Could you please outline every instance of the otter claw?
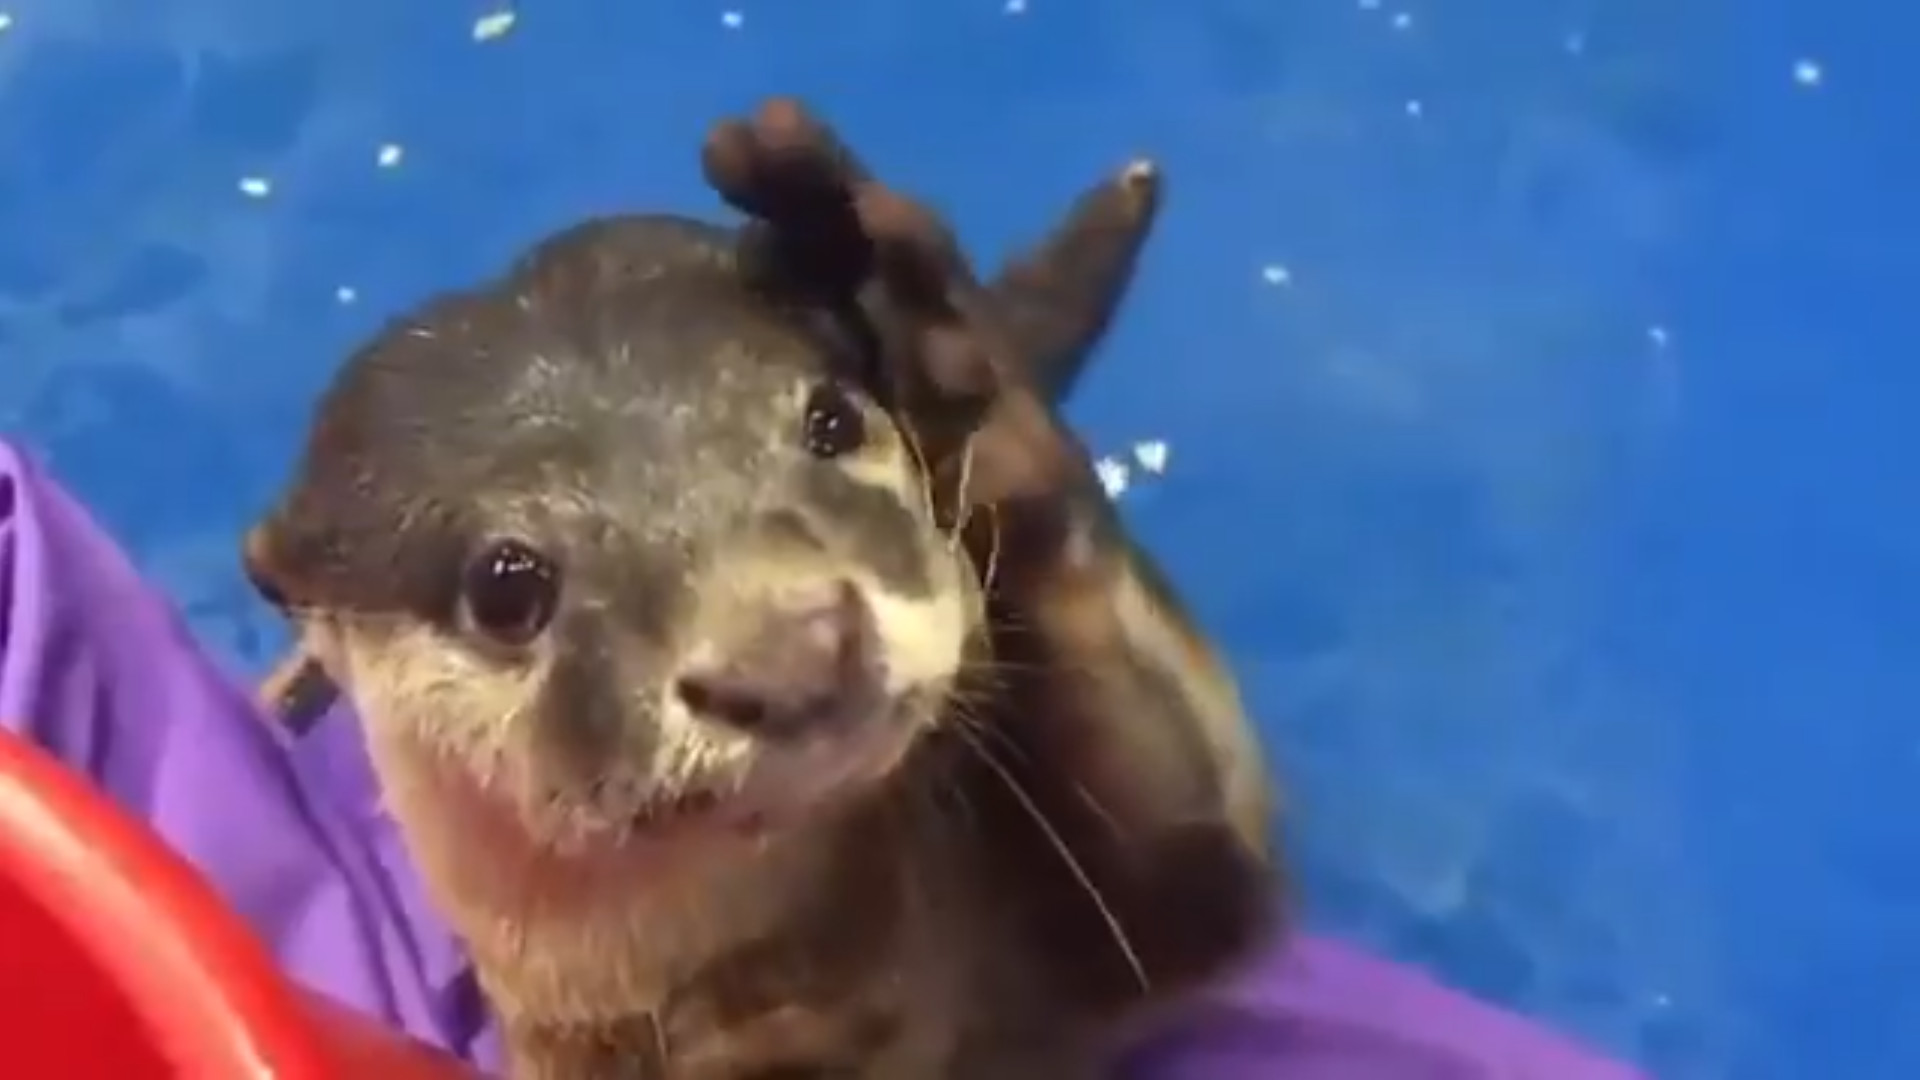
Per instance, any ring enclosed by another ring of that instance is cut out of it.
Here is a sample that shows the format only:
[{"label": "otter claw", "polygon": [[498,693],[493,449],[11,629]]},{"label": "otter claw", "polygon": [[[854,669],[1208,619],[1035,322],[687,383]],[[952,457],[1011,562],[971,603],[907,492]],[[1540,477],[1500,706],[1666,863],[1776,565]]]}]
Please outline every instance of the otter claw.
[{"label": "otter claw", "polygon": [[865,167],[829,126],[822,123],[802,104],[792,98],[773,98],[763,104],[756,116],[754,128],[770,151],[808,155],[814,158],[844,185],[850,187],[868,182],[870,178]]},{"label": "otter claw", "polygon": [[1131,193],[1138,195],[1151,195],[1159,182],[1160,173],[1157,164],[1150,159],[1137,159],[1124,167],[1119,177],[1120,184]]},{"label": "otter claw", "polygon": [[1076,199],[1063,221],[1034,249],[1007,265],[988,287],[1009,335],[1032,381],[1048,400],[1059,400],[1069,393],[1112,321],[1132,282],[1138,257],[1157,218],[1163,183],[1160,167],[1150,159],[1137,159]]},{"label": "otter claw", "polygon": [[[980,290],[958,242],[938,214],[876,182],[832,130],[792,99],[775,99],[762,106],[750,121],[728,121],[713,128],[701,155],[707,179],[724,200],[754,220],[739,235],[740,264],[749,277],[849,312],[862,307],[891,349],[887,376],[921,405],[940,408],[946,421],[960,425],[999,385],[988,347],[966,316],[964,296]],[[862,300],[859,293],[871,282],[879,287]]]}]

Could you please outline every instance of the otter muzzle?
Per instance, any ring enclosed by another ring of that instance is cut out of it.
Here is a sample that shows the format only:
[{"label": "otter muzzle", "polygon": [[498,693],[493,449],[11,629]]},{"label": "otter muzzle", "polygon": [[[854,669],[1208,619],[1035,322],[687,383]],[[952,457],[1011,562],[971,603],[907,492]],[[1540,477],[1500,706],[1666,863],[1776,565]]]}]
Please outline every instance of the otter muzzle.
[{"label": "otter muzzle", "polygon": [[768,741],[790,741],[854,722],[879,691],[874,620],[871,609],[852,583],[842,580],[796,596],[767,601],[763,609],[742,620],[747,631],[739,641],[725,643],[679,672],[672,689],[689,714]]}]

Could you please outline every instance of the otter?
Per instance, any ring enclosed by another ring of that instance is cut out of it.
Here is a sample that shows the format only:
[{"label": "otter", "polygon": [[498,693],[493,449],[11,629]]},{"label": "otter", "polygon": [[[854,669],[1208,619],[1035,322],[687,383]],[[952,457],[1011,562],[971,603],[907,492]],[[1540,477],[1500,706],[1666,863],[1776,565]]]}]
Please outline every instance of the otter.
[{"label": "otter", "polygon": [[[831,131],[795,102],[716,127],[703,156],[710,183],[748,220],[736,227],[652,214],[596,220],[544,240],[497,280],[434,300],[351,356],[323,398],[291,485],[247,539],[248,574],[296,626],[300,655],[357,706],[383,791],[434,900],[466,943],[518,1080],[1068,1080],[1103,1076],[1132,1040],[1284,931],[1285,882],[1271,838],[1269,775],[1226,668],[1105,500],[1084,451],[1049,406],[1103,330],[1144,227],[1080,231],[1078,281],[1015,310],[1047,277],[1028,269],[980,286],[933,213],[877,184]],[[1134,167],[1112,184],[1142,222],[1154,173]]]}]

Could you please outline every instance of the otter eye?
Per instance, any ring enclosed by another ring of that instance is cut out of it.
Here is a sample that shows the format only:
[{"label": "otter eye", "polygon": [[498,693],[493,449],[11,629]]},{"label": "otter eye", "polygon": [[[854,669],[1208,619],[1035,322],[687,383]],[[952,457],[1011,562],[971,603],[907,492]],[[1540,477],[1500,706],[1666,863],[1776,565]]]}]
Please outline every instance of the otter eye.
[{"label": "otter eye", "polygon": [[559,572],[550,559],[521,541],[503,540],[486,547],[465,569],[462,584],[465,605],[474,626],[495,641],[510,645],[524,645],[543,632],[554,616],[558,600]]},{"label": "otter eye", "polygon": [[805,409],[803,435],[804,445],[809,453],[823,459],[835,458],[857,451],[865,444],[867,436],[865,417],[861,408],[845,388],[836,383],[828,382],[815,387],[808,398]]}]

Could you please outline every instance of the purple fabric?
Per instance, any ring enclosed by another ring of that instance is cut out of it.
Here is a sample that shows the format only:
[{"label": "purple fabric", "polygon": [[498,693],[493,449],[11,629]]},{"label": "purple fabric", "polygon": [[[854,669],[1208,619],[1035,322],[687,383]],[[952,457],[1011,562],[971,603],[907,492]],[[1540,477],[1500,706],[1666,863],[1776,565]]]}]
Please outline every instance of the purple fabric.
[{"label": "purple fabric", "polygon": [[[23,455],[0,440],[0,718],[93,778],[191,859],[270,944],[294,978],[490,1068],[498,1051],[457,943],[426,907],[391,820],[381,811],[353,717],[339,711],[299,740],[288,740],[201,653],[180,619],[78,505]],[[1243,984],[1201,1004],[1192,1022],[1145,1052],[1129,1072],[1137,1080],[1633,1080],[1638,1073],[1583,1053],[1528,1022],[1457,995],[1417,974],[1324,941],[1304,941],[1275,956]]]}]

